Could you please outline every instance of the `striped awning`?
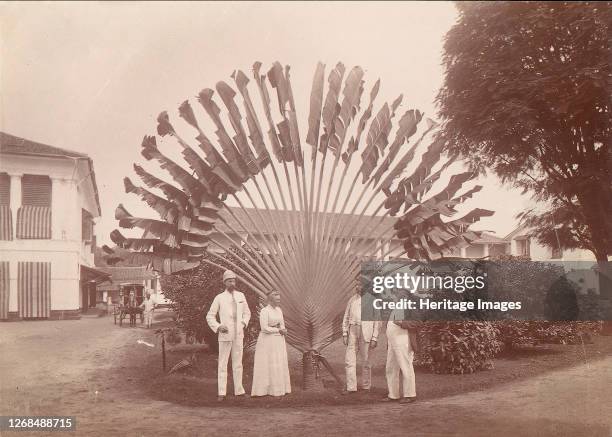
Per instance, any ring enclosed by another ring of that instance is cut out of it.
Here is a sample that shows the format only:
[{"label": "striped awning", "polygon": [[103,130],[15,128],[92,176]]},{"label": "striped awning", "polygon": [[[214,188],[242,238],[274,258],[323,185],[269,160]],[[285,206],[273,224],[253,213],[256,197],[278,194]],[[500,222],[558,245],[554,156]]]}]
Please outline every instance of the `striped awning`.
[{"label": "striped awning", "polygon": [[9,303],[10,288],[9,267],[9,261],[2,261],[0,264],[0,319],[8,319]]},{"label": "striped awning", "polygon": [[10,207],[7,205],[0,205],[0,240],[13,240],[12,219],[12,213]]},{"label": "striped awning", "polygon": [[18,239],[51,239],[51,208],[44,206],[34,206],[26,205],[19,208],[17,215],[17,226],[16,235]]},{"label": "striped awning", "polygon": [[48,318],[50,315],[51,301],[51,262],[18,262],[18,309],[19,317],[24,318]]}]

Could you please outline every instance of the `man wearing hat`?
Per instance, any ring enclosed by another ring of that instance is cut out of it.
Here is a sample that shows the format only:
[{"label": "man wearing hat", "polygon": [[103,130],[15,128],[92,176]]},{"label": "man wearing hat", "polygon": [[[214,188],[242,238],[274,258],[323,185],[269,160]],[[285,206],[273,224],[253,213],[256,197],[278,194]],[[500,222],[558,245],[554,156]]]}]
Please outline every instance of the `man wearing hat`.
[{"label": "man wearing hat", "polygon": [[218,401],[225,400],[227,385],[227,368],[230,355],[232,360],[234,391],[235,396],[241,396],[245,394],[242,382],[242,363],[244,328],[248,325],[251,314],[244,294],[235,290],[236,282],[236,274],[230,270],[226,270],[223,275],[225,290],[215,297],[207,314],[206,320],[210,328],[218,334],[219,349],[218,364]]}]

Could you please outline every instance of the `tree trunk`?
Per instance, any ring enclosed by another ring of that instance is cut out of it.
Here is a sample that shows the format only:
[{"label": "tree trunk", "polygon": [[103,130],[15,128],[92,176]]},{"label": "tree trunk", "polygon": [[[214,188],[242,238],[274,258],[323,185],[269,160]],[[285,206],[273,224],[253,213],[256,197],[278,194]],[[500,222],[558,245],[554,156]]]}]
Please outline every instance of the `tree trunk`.
[{"label": "tree trunk", "polygon": [[602,188],[598,196],[588,193],[578,193],[577,197],[585,219],[592,246],[591,250],[595,256],[598,263],[607,262],[610,253],[612,240],[612,234],[611,226],[609,222],[609,212],[605,206],[610,204],[612,195]]},{"label": "tree trunk", "polygon": [[309,390],[314,388],[316,384],[315,371],[315,362],[312,350],[303,353],[302,364],[303,379],[302,382],[303,382],[302,386],[303,390]]}]

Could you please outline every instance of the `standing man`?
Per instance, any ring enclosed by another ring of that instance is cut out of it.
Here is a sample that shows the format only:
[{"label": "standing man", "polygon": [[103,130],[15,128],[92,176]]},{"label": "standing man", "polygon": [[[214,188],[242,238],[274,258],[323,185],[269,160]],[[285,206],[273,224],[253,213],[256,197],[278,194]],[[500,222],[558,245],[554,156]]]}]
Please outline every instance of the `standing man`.
[{"label": "standing man", "polygon": [[140,305],[141,308],[143,308],[143,312],[146,324],[148,330],[152,325],[153,313],[155,306],[155,301],[151,297],[150,292],[146,292],[146,298]]},{"label": "standing man", "polygon": [[[251,314],[244,294],[235,290],[236,282],[236,274],[230,270],[226,270],[223,275],[224,291],[215,297],[207,314],[206,320],[210,328],[218,334],[219,349],[218,364],[218,401],[223,401],[226,395],[227,385],[227,369],[229,356],[231,355],[232,363],[234,390],[234,394],[239,397],[245,394],[242,382],[242,364],[244,328],[248,325]],[[217,321],[218,314],[220,322]]]},{"label": "standing man", "polygon": [[112,301],[112,299],[110,291],[109,290],[107,297],[106,303],[107,307],[107,315],[109,315],[111,314],[111,310],[113,306]]},{"label": "standing man", "polygon": [[345,358],[346,380],[346,390],[342,393],[347,394],[357,391],[357,379],[356,375],[357,359],[356,355],[358,349],[362,365],[362,386],[363,390],[370,390],[371,386],[371,365],[369,359],[369,351],[377,346],[377,341],[380,325],[380,321],[361,321],[361,304],[363,292],[363,288],[359,286],[354,296],[352,296],[347,305],[343,319],[343,344],[347,346]]},{"label": "standing man", "polygon": [[136,309],[138,306],[134,290],[131,290],[129,295],[128,302],[128,310],[130,321],[130,326],[136,326]]},{"label": "standing man", "polygon": [[[388,388],[388,396],[382,400],[389,401],[400,399],[400,403],[410,403],[416,401],[416,396],[415,375],[413,365],[413,361],[416,350],[416,333],[414,329],[418,326],[418,322],[405,320],[403,309],[394,309],[391,313],[387,326],[386,333],[388,345],[386,367],[386,377]],[[396,302],[400,301],[401,293],[397,291],[396,296]],[[400,373],[402,378],[402,393],[400,397]]]}]

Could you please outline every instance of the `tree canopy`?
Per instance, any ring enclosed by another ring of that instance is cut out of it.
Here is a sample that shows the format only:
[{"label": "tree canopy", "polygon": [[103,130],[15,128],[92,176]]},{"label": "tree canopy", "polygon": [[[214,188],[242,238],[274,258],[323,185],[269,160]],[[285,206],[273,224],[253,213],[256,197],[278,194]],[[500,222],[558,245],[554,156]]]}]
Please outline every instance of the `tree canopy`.
[{"label": "tree canopy", "polygon": [[612,249],[612,160],[610,147],[611,107],[610,26],[612,22],[612,4],[608,2],[472,2],[458,3],[459,19],[446,36],[443,61],[446,71],[445,82],[436,99],[443,124],[441,136],[447,148],[461,154],[476,170],[490,169],[504,181],[532,193],[543,209],[524,213],[523,219],[534,229],[538,241],[552,247],[590,249],[598,260],[606,260]]}]

